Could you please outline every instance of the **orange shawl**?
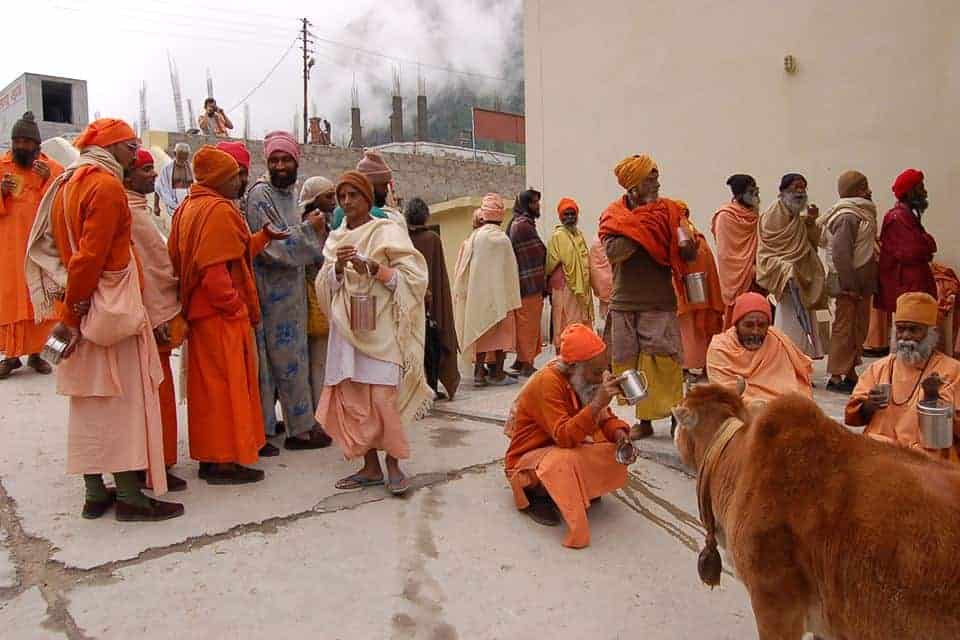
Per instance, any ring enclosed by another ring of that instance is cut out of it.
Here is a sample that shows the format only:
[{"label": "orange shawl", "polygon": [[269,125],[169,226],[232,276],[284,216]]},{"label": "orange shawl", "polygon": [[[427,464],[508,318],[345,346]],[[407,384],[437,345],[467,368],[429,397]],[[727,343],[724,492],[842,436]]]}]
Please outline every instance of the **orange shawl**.
[{"label": "orange shawl", "polygon": [[758,231],[759,214],[754,210],[748,209],[736,201],[722,205],[712,218],[711,229],[717,245],[717,254],[720,264],[724,267],[719,273],[723,297],[725,305],[732,305],[738,296],[750,290],[756,274],[756,259],[759,236]]},{"label": "orange shawl", "polygon": [[175,271],[180,279],[180,296],[186,316],[192,295],[201,282],[205,268],[221,263],[227,263],[232,279],[248,309],[251,324],[258,324],[260,314],[258,296],[252,269],[252,259],[251,234],[239,211],[234,204],[209,187],[194,184],[190,188],[188,197],[179,208],[173,218],[168,246]]},{"label": "orange shawl", "polygon": [[[670,266],[676,271],[682,262],[679,253],[678,227],[686,222],[686,210],[676,202],[665,197],[631,210],[626,204],[626,195],[611,203],[600,217],[599,235],[602,241],[611,236],[625,236],[643,247],[655,262],[665,266]],[[686,230],[690,231],[688,223]]]}]

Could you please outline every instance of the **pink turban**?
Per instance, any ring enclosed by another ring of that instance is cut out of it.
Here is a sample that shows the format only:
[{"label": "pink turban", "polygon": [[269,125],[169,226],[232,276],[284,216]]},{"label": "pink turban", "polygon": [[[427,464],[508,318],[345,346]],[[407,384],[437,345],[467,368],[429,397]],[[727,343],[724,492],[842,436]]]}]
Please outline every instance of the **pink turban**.
[{"label": "pink turban", "polygon": [[290,133],[283,131],[274,131],[267,134],[264,140],[264,153],[268,159],[272,153],[279,151],[289,153],[299,164],[300,156],[300,148],[296,140]]},{"label": "pink turban", "polygon": [[481,215],[484,221],[499,222],[503,222],[505,215],[505,209],[503,199],[499,194],[493,193],[488,193],[483,197],[481,207]]},{"label": "pink turban", "polygon": [[357,163],[356,170],[366,175],[372,184],[376,185],[389,183],[392,179],[392,171],[383,158],[377,151],[365,150],[363,158]]},{"label": "pink turban", "polygon": [[897,177],[892,187],[892,190],[899,201],[908,194],[907,193],[924,180],[924,174],[920,171],[912,168],[904,171]]}]

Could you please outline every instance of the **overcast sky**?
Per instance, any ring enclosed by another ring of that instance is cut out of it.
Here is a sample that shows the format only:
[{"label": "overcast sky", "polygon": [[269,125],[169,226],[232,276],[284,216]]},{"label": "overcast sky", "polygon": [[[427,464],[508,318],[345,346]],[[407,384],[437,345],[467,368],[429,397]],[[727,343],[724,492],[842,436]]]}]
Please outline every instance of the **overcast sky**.
[{"label": "overcast sky", "polygon": [[[215,98],[234,120],[237,135],[242,131],[242,99],[266,77],[266,82],[249,97],[252,137],[261,137],[266,130],[291,127],[302,100],[302,56],[297,38],[301,17],[307,17],[317,38],[310,90],[311,110],[333,122],[335,142],[340,140],[349,121],[350,89],[356,77],[365,127],[385,125],[388,109],[386,101],[372,97],[392,86],[393,68],[399,64],[402,90],[409,113],[413,111],[418,65],[373,55],[356,49],[371,50],[390,57],[420,62],[428,93],[457,76],[433,67],[442,67],[478,74],[466,76],[479,87],[495,85],[502,68],[508,36],[522,0],[268,0],[136,0],[32,0],[3,3],[4,38],[8,55],[0,57],[0,88],[25,71],[71,77],[88,81],[90,113],[133,120],[139,115],[138,92],[141,82],[146,82],[148,115],[152,129],[174,130],[176,122],[167,62],[167,50],[178,67],[183,100],[191,98],[197,115],[206,93],[207,69],[212,74]],[[274,73],[267,75],[289,49]]]}]

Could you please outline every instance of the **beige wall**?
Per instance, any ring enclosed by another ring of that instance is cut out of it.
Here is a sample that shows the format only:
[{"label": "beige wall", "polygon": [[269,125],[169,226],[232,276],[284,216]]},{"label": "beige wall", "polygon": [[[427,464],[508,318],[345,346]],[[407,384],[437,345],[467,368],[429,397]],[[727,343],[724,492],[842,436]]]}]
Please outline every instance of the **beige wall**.
[{"label": "beige wall", "polygon": [[[960,184],[960,36],[960,2],[953,0],[894,1],[800,0],[789,3],[749,0],[734,3],[705,0],[525,0],[527,183],[542,186],[544,198],[543,234],[553,226],[556,201],[566,195],[580,200],[585,230],[593,235],[600,212],[619,192],[611,168],[626,154],[650,152],[661,166],[661,194],[687,200],[700,227],[706,231],[713,211],[731,196],[724,182],[730,173],[752,173],[758,180],[764,207],[775,195],[781,174],[796,170],[808,176],[812,201],[825,210],[836,198],[836,175],[852,167],[868,175],[881,213],[894,204],[889,185],[902,169],[912,166],[925,171],[931,205],[925,223],[939,241],[938,260],[960,267],[960,221],[956,222],[954,185]],[[782,62],[787,53],[796,57],[800,72],[788,76]]]},{"label": "beige wall", "polygon": [[452,284],[460,245],[472,232],[473,211],[481,206],[482,198],[478,196],[466,196],[460,198],[436,204],[430,206],[430,217],[429,224],[439,226],[447,272]]}]

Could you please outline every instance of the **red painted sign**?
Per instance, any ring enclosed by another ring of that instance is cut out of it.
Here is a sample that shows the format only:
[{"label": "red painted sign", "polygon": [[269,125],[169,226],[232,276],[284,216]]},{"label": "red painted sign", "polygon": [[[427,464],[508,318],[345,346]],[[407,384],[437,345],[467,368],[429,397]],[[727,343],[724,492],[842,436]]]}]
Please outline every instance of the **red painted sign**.
[{"label": "red painted sign", "polygon": [[484,109],[474,107],[473,113],[474,139],[479,140],[483,139],[521,144],[525,144],[525,119],[523,115]]}]

